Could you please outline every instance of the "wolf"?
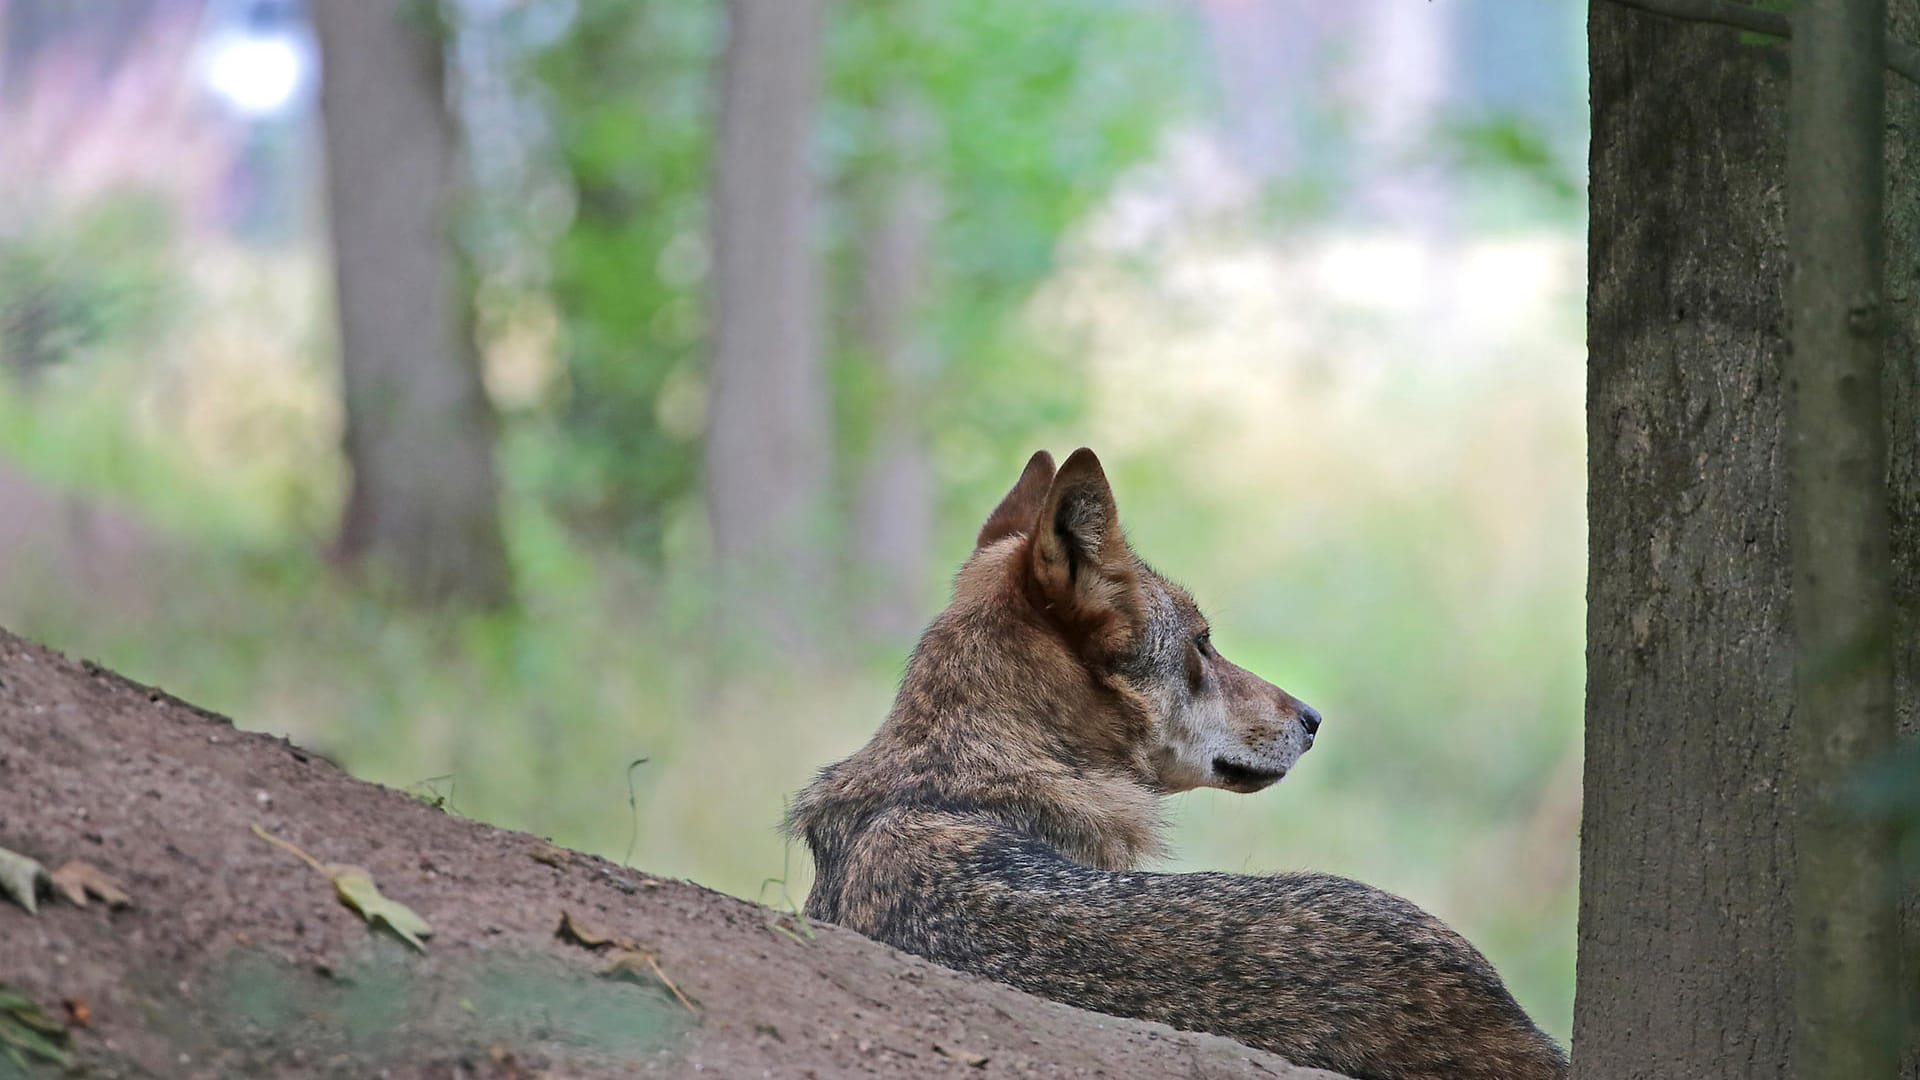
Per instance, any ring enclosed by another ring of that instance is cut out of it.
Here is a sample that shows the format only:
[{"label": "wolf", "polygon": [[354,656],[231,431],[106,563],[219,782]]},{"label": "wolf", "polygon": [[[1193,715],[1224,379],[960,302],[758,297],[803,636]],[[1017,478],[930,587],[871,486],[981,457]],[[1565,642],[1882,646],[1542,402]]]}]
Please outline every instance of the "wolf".
[{"label": "wolf", "polygon": [[1324,874],[1155,873],[1136,868],[1161,852],[1161,797],[1205,785],[1250,794],[1280,781],[1313,744],[1323,718],[1307,704],[1224,658],[1192,597],[1139,559],[1122,533],[1113,493],[1097,456],[1083,447],[1058,466],[1041,450],[987,520],[957,577],[950,606],[932,622],[912,654],[892,711],[866,747],[821,772],[793,801],[786,827],[809,846],[817,870],[805,913],[947,966],[1078,1007],[1227,1036],[1305,1064],[1368,1080],[1547,1080],[1568,1075],[1567,1058],[1518,1005],[1487,960],[1467,941],[1410,902],[1355,881]]}]

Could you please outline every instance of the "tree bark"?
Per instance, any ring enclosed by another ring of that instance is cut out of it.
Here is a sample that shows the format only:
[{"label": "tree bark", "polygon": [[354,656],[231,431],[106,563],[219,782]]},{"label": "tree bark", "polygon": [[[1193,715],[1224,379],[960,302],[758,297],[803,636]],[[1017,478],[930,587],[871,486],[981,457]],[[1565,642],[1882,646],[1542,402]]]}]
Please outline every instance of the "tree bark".
[{"label": "tree bark", "polygon": [[827,564],[821,537],[831,456],[829,397],[820,346],[819,260],[813,231],[817,184],[809,157],[820,81],[823,0],[729,0],[713,202],[713,337],[706,450],[706,490],[723,625],[789,646],[803,643]]},{"label": "tree bark", "polygon": [[866,449],[855,503],[852,551],[859,604],[855,622],[871,641],[890,644],[915,636],[933,614],[928,595],[935,511],[933,466],[925,406],[940,359],[922,324],[939,216],[939,189],[928,165],[932,119],[925,107],[897,86],[878,112],[888,150],[866,183],[859,210],[859,294],[855,350],[876,385],[872,440]]},{"label": "tree bark", "polygon": [[[1593,4],[1589,23],[1592,117],[1589,297],[1589,493],[1588,698],[1574,1071],[1585,1080],[1670,1077],[1764,1079],[1790,1075],[1794,1043],[1795,747],[1793,598],[1785,459],[1786,69],[1780,52],[1746,47],[1730,29],[1672,22],[1613,4]],[[1907,407],[1889,416],[1896,700],[1904,729],[1912,730],[1920,658],[1920,422]],[[1889,291],[1911,290],[1920,215],[1915,192],[1896,189],[1888,214],[1889,247],[1898,266]],[[1902,361],[1920,337],[1920,320],[1911,304],[1892,306],[1888,399],[1913,401],[1915,376]],[[1889,117],[1891,162],[1910,161],[1914,103],[1896,98]],[[1912,29],[1920,1],[1893,0],[1896,28]]]},{"label": "tree bark", "polygon": [[1788,151],[1789,347],[1786,355],[1787,431],[1796,634],[1795,970],[1794,1074],[1806,1078],[1891,1078],[1897,1059],[1898,946],[1890,869],[1892,838],[1885,824],[1864,825],[1846,797],[1861,768],[1891,752],[1894,740],[1889,531],[1886,492],[1886,434],[1882,412],[1883,229],[1886,0],[1808,0],[1795,7]]},{"label": "tree bark", "polygon": [[405,0],[320,0],[311,7],[325,71],[321,92],[346,422],[345,447],[353,476],[336,552],[413,599],[498,605],[509,599],[510,581],[499,517],[492,409],[484,391],[471,332],[471,314],[447,231],[458,171],[458,138],[445,101],[442,46],[426,19],[433,8]]},{"label": "tree bark", "polygon": [[[1885,346],[1882,388],[1887,436],[1887,494],[1892,575],[1891,600],[1895,723],[1898,737],[1907,747],[1920,735],[1920,407],[1920,364],[1920,307],[1913,298],[1920,294],[1920,182],[1920,109],[1920,91],[1890,79],[1886,111],[1886,176],[1899,179],[1887,188],[1885,212],[1886,276]],[[1920,891],[1914,890],[1912,875],[1919,867],[1908,865],[1902,904],[1899,986],[1904,987],[1908,1009],[1901,1021],[1905,1038],[1899,1075],[1906,1080],[1920,1080],[1920,974]],[[1920,0],[1888,0],[1892,40],[1920,41]]]}]

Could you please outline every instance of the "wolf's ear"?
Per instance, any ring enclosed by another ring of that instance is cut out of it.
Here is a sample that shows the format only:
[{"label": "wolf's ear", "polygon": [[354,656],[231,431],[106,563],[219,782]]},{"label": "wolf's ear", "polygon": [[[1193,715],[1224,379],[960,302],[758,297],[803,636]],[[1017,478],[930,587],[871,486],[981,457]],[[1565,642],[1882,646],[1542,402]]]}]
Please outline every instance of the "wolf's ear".
[{"label": "wolf's ear", "polygon": [[1126,632],[1136,620],[1139,608],[1138,564],[1122,533],[1112,491],[1097,456],[1083,447],[1070,456],[1055,475],[1044,501],[1031,552],[1033,576],[1053,613],[1071,622],[1083,624],[1100,636]]},{"label": "wolf's ear", "polygon": [[1044,449],[1036,452],[1029,460],[1018,480],[982,526],[976,541],[976,550],[1013,534],[1029,532],[1033,530],[1056,470],[1052,456]]}]

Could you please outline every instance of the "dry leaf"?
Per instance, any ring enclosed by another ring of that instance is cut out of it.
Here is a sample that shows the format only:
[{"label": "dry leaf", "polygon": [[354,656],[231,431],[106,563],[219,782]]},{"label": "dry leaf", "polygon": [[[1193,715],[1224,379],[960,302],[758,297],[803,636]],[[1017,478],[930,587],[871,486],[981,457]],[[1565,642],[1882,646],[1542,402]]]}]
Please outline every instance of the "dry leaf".
[{"label": "dry leaf", "polygon": [[958,1048],[950,1049],[935,1043],[933,1047],[936,1053],[975,1068],[984,1068],[990,1061],[990,1056]]},{"label": "dry leaf", "polygon": [[47,871],[39,862],[0,847],[0,894],[12,900],[31,913],[37,913],[36,894],[43,883],[48,881]]},{"label": "dry leaf", "polygon": [[630,949],[638,949],[630,942],[605,935],[587,927],[563,910],[556,934],[560,939],[595,950],[614,944]]},{"label": "dry leaf", "polygon": [[91,1006],[84,998],[67,998],[62,1001],[72,1026],[85,1027],[90,1026],[91,1016]]},{"label": "dry leaf", "polygon": [[251,830],[263,839],[297,856],[328,878],[340,900],[372,924],[385,926],[415,948],[424,952],[426,947],[420,939],[432,935],[431,925],[410,909],[380,894],[368,870],[345,864],[324,864],[295,845],[271,834],[255,823]]},{"label": "dry leaf", "polygon": [[550,844],[540,844],[529,850],[528,854],[533,860],[557,869],[562,869],[571,864],[572,856],[570,852]]},{"label": "dry leaf", "polygon": [[494,1044],[488,1048],[488,1055],[501,1076],[509,1080],[524,1080],[531,1075],[522,1068],[515,1054],[503,1044]]},{"label": "dry leaf", "polygon": [[87,862],[75,860],[67,863],[50,875],[51,883],[77,907],[86,907],[89,895],[106,903],[110,908],[117,909],[129,906],[132,900],[114,879]]},{"label": "dry leaf", "polygon": [[691,1012],[697,1013],[697,1009],[666,974],[651,951],[642,948],[631,939],[615,935],[603,934],[585,925],[563,910],[556,933],[557,937],[594,951],[610,947],[614,950],[611,961],[598,973],[603,977],[632,979],[640,982],[655,981],[664,986]]}]

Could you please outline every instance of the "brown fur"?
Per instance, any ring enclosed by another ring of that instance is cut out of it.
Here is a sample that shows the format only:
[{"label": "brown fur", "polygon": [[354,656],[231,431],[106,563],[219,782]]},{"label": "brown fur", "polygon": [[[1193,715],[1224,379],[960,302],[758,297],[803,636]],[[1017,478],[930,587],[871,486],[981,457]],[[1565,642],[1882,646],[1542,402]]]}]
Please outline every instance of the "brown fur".
[{"label": "brown fur", "polygon": [[1479,952],[1438,921],[1400,898],[1330,875],[1153,874],[1132,869],[1160,851],[1160,796],[1202,784],[1250,792],[1277,781],[1310,745],[1320,717],[1297,699],[1220,657],[1191,598],[1138,560],[1122,535],[1110,487],[1094,455],[1081,449],[1059,468],[1041,451],[980,531],[977,549],[958,575],[953,602],[921,639],[889,718],[864,749],[824,771],[797,799],[789,826],[808,841],[818,870],[807,912],[942,963],[1088,1008],[1224,1034],[1309,1064],[1376,1080],[1546,1080],[1566,1076],[1565,1057],[1527,1018]]}]

